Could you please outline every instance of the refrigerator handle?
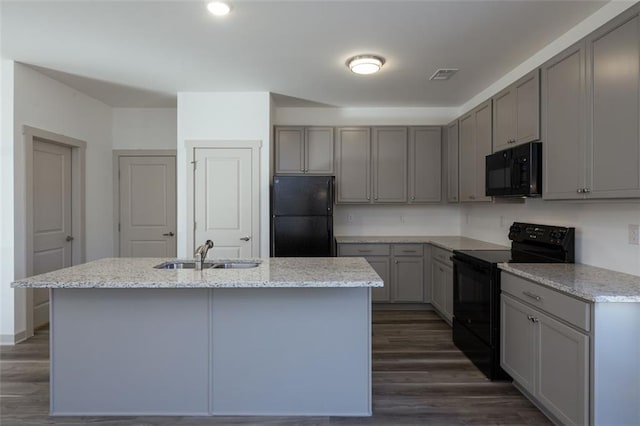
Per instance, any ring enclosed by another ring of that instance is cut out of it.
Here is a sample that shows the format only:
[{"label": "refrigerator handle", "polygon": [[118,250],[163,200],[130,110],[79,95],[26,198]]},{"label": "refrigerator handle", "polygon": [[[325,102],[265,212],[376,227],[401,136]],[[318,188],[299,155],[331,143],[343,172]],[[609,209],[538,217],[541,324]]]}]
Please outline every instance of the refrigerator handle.
[{"label": "refrigerator handle", "polygon": [[327,209],[330,214],[332,211],[334,200],[334,176],[330,177],[327,183],[328,187],[329,201]]},{"label": "refrigerator handle", "polygon": [[328,237],[330,249],[330,256],[332,257],[336,257],[337,255],[337,251],[335,239],[333,232],[333,220],[332,216],[327,216],[327,227]]}]

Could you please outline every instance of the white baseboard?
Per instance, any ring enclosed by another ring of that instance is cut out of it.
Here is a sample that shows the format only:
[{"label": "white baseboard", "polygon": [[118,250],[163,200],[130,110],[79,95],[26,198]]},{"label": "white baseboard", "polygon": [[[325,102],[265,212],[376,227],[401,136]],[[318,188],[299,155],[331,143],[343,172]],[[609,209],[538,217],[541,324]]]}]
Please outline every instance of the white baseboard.
[{"label": "white baseboard", "polygon": [[26,330],[24,330],[14,335],[10,334],[0,334],[0,345],[2,345],[7,346],[7,345],[11,346],[21,342],[27,339],[27,334]]}]

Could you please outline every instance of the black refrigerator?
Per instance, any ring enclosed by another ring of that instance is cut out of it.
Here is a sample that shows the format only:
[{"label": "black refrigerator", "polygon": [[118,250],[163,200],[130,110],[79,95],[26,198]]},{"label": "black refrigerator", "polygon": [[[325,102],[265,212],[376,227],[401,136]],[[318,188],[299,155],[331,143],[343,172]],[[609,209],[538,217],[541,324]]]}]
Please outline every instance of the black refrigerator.
[{"label": "black refrigerator", "polygon": [[333,233],[333,220],[334,176],[274,176],[271,197],[271,257],[330,257],[335,256],[335,241]]}]

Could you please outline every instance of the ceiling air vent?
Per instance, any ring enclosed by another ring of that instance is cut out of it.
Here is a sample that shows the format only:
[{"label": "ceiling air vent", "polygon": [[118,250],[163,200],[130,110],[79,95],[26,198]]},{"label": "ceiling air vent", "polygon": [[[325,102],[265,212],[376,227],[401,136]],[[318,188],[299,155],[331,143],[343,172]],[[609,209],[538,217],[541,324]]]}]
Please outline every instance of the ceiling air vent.
[{"label": "ceiling air vent", "polygon": [[439,69],[428,79],[431,80],[447,80],[451,78],[458,70],[459,69],[453,68],[449,68],[447,69]]}]

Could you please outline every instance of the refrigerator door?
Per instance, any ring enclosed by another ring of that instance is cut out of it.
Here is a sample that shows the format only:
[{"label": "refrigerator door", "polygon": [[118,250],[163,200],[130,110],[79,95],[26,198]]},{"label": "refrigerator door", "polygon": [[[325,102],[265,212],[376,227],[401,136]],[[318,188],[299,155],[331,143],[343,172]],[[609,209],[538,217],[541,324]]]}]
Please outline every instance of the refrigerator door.
[{"label": "refrigerator door", "polygon": [[273,218],[272,252],[272,256],[277,257],[329,257],[334,256],[335,245],[333,233],[333,225],[331,216],[282,216]]},{"label": "refrigerator door", "polygon": [[332,215],[333,205],[333,176],[274,176],[273,181],[272,204],[272,215],[277,216],[321,216]]}]

